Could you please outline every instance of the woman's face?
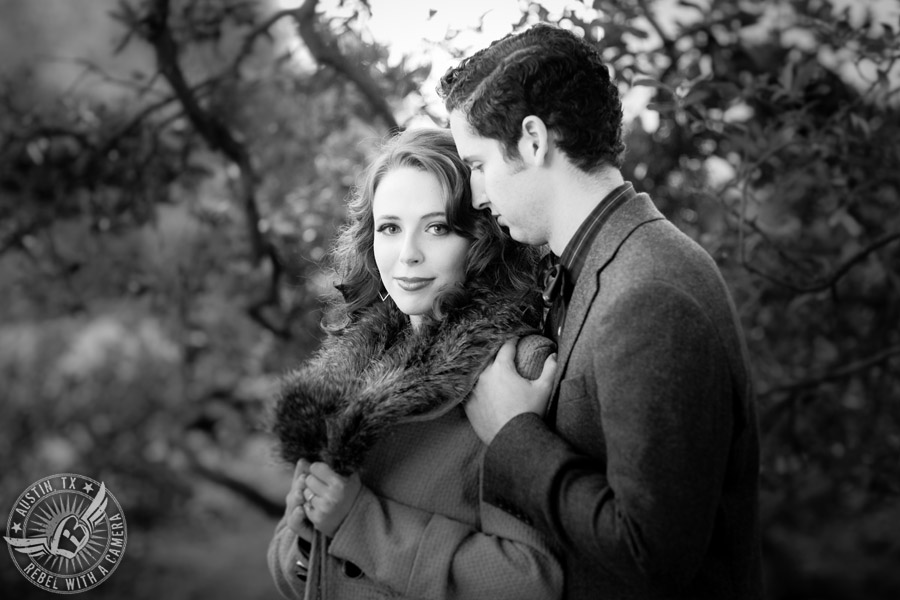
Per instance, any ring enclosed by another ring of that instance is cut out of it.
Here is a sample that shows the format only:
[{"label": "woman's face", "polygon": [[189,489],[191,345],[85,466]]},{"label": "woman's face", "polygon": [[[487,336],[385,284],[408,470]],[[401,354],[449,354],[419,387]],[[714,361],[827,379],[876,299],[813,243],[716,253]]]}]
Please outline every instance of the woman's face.
[{"label": "woman's face", "polygon": [[431,312],[435,298],[442,288],[463,281],[465,276],[465,256],[471,241],[451,231],[447,223],[446,204],[438,179],[430,173],[409,167],[400,167],[389,172],[383,177],[374,194],[373,209],[375,231],[374,242],[374,256],[384,286],[400,310],[410,316],[414,328],[421,323],[423,315]]}]

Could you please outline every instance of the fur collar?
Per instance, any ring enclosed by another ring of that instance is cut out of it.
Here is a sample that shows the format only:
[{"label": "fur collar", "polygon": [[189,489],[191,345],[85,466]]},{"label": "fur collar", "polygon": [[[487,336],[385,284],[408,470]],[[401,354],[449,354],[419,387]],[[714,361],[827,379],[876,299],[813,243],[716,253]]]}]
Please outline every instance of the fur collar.
[{"label": "fur collar", "polygon": [[423,326],[420,331],[412,332],[407,318],[390,302],[367,307],[341,334],[330,336],[314,357],[285,376],[275,404],[272,429],[279,439],[282,458],[293,464],[300,458],[325,461],[343,475],[356,470],[373,444],[391,427],[402,423],[436,418],[460,404],[472,389],[480,373],[507,338],[535,332],[540,312],[530,297],[526,302],[485,291],[469,306],[448,315],[444,320]]}]

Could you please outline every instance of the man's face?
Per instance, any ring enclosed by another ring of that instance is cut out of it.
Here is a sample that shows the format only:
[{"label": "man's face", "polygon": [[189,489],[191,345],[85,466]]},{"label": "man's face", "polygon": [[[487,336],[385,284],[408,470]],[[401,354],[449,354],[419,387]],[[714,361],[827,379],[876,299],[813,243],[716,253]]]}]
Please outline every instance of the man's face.
[{"label": "man's face", "polygon": [[490,210],[500,225],[508,228],[512,238],[528,244],[539,245],[547,242],[549,223],[546,206],[549,201],[544,191],[546,180],[540,176],[540,170],[526,161],[509,161],[504,155],[502,145],[498,140],[482,137],[472,131],[461,111],[455,109],[450,116],[450,126],[459,154],[471,169],[472,202],[476,209]]}]

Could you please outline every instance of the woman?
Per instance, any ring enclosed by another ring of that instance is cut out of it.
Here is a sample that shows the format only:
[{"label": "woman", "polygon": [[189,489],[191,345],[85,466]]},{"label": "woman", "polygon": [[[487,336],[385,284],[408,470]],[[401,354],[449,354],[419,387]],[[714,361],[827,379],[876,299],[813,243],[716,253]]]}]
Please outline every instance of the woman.
[{"label": "woman", "polygon": [[[282,456],[296,466],[286,511],[268,551],[269,566],[280,592],[287,597],[376,598],[553,598],[561,595],[561,570],[543,537],[510,514],[479,501],[479,465],[483,447],[465,417],[461,404],[503,340],[533,332],[540,320],[539,298],[534,292],[535,251],[505,236],[491,216],[472,209],[467,168],[458,156],[449,130],[408,130],[392,139],[366,171],[364,182],[350,203],[350,223],[340,234],[333,253],[342,299],[332,305],[324,321],[331,334],[315,357],[286,377],[275,409],[273,429],[280,441]],[[550,391],[554,361],[550,359],[534,384]],[[309,542],[315,538],[317,547],[310,555]]]}]

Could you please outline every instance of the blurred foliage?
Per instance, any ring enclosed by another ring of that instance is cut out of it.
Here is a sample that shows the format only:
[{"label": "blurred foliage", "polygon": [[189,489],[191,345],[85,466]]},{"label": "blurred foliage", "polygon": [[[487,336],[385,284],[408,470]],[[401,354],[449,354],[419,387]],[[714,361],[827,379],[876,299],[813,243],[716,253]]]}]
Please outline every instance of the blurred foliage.
[{"label": "blurred foliage", "polygon": [[[29,69],[5,72],[0,80],[0,357],[0,465],[0,506],[9,506],[27,483],[54,472],[75,471],[106,481],[126,510],[130,528],[152,532],[178,514],[202,520],[208,484],[232,491],[272,518],[280,511],[279,470],[260,425],[277,376],[318,346],[319,298],[331,285],[318,266],[343,215],[343,202],[373,142],[400,126],[399,114],[436,119],[418,91],[431,67],[410,68],[364,36],[365,2],[343,2],[340,17],[309,1],[287,10],[248,0],[120,0],[108,16],[120,32],[110,54],[137,47],[152,51],[147,66],[116,78],[85,60],[85,75],[122,90],[119,96],[47,92]],[[892,568],[900,556],[900,266],[899,23],[885,23],[858,5],[820,0],[681,0],[677,19],[655,0],[598,0],[555,14],[537,3],[522,3],[522,26],[541,20],[557,22],[598,42],[624,93],[642,89],[652,96],[650,109],[629,126],[625,175],[716,258],[736,299],[750,346],[760,396],[766,565],[770,598],[894,598],[900,590],[900,579]],[[0,568],[0,583],[21,589],[21,576]],[[151,551],[137,540],[128,554],[142,557]]]}]

